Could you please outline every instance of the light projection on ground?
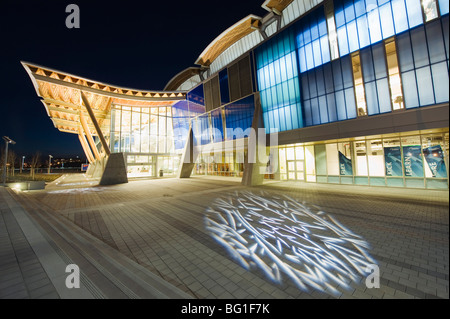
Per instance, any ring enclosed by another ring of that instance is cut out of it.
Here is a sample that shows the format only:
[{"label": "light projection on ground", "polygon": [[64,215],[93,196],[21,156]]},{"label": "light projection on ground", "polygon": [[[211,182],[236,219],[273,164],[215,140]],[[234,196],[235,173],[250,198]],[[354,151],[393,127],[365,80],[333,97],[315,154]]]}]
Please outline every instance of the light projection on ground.
[{"label": "light projection on ground", "polygon": [[278,196],[263,192],[257,194],[247,191],[239,191],[229,197],[216,199],[208,209],[205,218],[206,227],[212,237],[230,253],[233,258],[248,270],[259,269],[272,281],[281,284],[285,278],[289,279],[300,289],[304,291],[315,289],[333,294],[340,293],[336,287],[347,289],[352,282],[358,282],[362,276],[367,277],[366,267],[377,263],[368,255],[369,244],[361,237],[355,234],[330,215],[318,209],[312,209],[285,195]]}]

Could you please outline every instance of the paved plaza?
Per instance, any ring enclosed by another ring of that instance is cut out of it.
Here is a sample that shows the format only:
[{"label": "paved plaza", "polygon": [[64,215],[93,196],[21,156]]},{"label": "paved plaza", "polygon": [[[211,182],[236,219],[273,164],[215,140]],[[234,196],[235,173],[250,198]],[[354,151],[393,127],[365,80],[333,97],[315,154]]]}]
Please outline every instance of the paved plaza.
[{"label": "paved plaza", "polygon": [[[353,298],[360,299],[449,298],[449,230],[448,191],[438,191],[332,185],[285,182],[270,182],[258,187],[242,187],[238,179],[219,177],[198,177],[182,180],[175,179],[133,180],[127,184],[103,187],[79,175],[68,175],[40,191],[18,192],[0,186],[0,298],[103,298],[284,299]],[[81,272],[81,289],[67,289],[65,267],[70,264],[78,265]],[[364,265],[377,264],[380,274],[380,288],[367,288]],[[341,269],[351,269],[352,276]],[[255,235],[256,230],[268,235]],[[264,214],[276,214],[270,218]]]}]

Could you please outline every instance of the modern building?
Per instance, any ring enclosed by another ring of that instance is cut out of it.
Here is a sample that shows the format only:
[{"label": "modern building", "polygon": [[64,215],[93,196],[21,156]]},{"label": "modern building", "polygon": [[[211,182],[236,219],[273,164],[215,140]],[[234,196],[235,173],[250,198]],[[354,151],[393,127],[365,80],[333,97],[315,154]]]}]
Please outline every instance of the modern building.
[{"label": "modern building", "polygon": [[[321,183],[436,189],[448,189],[449,119],[449,0],[266,0],[262,5],[269,13],[263,17],[249,15],[219,35],[201,54],[195,63],[198,67],[190,67],[176,75],[162,92],[146,92],[104,84],[28,63],[23,63],[56,128],[61,131],[77,134],[94,171],[101,175],[110,154],[123,154],[128,176],[158,176],[161,169],[166,175],[188,177],[192,174],[230,176],[242,176],[245,184],[258,184],[265,178]],[[277,136],[277,143],[267,144],[270,153],[266,162],[255,165],[249,160],[250,128],[263,130],[267,138]]]}]

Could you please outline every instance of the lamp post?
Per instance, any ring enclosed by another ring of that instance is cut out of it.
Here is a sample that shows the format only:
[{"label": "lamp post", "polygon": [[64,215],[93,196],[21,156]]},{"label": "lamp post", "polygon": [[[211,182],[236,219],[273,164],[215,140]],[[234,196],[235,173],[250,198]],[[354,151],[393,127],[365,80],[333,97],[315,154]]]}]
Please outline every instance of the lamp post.
[{"label": "lamp post", "polygon": [[3,178],[3,186],[5,186],[6,182],[6,173],[8,157],[8,148],[9,144],[11,144],[13,145],[17,143],[8,137],[6,136],[4,136],[3,139],[5,142],[5,157],[4,161]]},{"label": "lamp post", "polygon": [[25,156],[22,156],[22,161],[20,173],[24,172],[23,171],[24,166],[24,162]]},{"label": "lamp post", "polygon": [[54,157],[51,155],[49,155],[49,163],[48,170],[48,174],[50,174],[51,166],[51,159]]}]

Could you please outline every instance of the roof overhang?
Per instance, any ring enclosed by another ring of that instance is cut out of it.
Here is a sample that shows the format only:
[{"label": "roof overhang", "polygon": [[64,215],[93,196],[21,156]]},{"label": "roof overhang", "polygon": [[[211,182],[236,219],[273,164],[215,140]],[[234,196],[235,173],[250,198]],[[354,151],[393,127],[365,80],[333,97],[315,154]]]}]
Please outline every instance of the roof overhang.
[{"label": "roof overhang", "polygon": [[266,0],[262,5],[263,8],[270,12],[272,12],[272,11],[278,14],[280,14],[289,4],[293,2],[293,0]]},{"label": "roof overhang", "polygon": [[42,98],[42,102],[48,115],[56,128],[63,132],[67,132],[78,134],[80,126],[80,117],[81,113],[86,114],[87,123],[93,135],[98,135],[94,126],[94,123],[90,120],[81,97],[81,91],[86,96],[87,100],[100,127],[109,128],[109,116],[112,104],[117,104],[136,107],[148,108],[154,106],[170,106],[179,101],[186,99],[186,92],[169,91],[144,91],[133,89],[125,88],[94,81],[41,66],[25,62],[21,62],[31,79],[37,95]]},{"label": "roof overhang", "polygon": [[211,65],[212,62],[229,47],[244,37],[260,28],[261,22],[261,17],[254,15],[250,15],[245,18],[241,20],[229,28],[216,38],[202,53],[198,58],[195,64],[207,67]]},{"label": "roof overhang", "polygon": [[164,91],[171,91],[176,90],[185,82],[192,77],[196,75],[200,75],[204,70],[204,68],[196,67],[189,67],[176,75],[169,81],[164,89]]}]

